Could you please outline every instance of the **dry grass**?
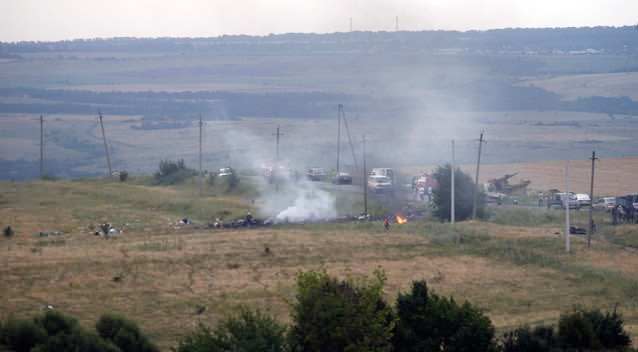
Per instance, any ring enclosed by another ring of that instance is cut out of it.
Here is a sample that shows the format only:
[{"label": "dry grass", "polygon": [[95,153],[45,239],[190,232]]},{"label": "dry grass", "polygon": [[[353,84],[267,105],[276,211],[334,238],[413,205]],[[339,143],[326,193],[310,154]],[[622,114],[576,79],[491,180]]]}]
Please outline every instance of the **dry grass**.
[{"label": "dry grass", "polygon": [[[565,255],[562,250],[562,239],[554,234],[554,225],[532,228],[471,222],[459,224],[455,232],[463,234],[463,242],[458,246],[448,225],[433,223],[414,223],[401,227],[395,226],[389,234],[382,232],[381,226],[331,225],[300,226],[237,231],[187,230],[174,228],[165,221],[176,217],[176,209],[160,206],[162,202],[178,202],[185,196],[179,192],[139,186],[91,182],[57,182],[25,184],[0,183],[0,225],[12,224],[18,232],[14,239],[0,239],[1,262],[0,271],[0,319],[10,315],[27,316],[39,311],[45,303],[77,316],[87,325],[101,314],[110,311],[120,312],[136,320],[166,351],[182,335],[201,321],[212,324],[241,304],[266,309],[285,322],[293,295],[295,274],[302,270],[325,270],[340,277],[366,275],[379,267],[386,271],[389,280],[385,289],[391,301],[398,291],[407,289],[412,280],[425,279],[438,292],[469,300],[484,308],[500,330],[524,323],[554,322],[559,314],[577,304],[607,308],[619,301],[632,330],[638,325],[638,285],[633,284],[638,254],[599,237],[594,241],[594,250],[587,250],[582,239],[574,237],[574,255]],[[119,238],[107,240],[88,234],[86,223],[106,214],[140,220]],[[34,231],[66,228],[63,236],[36,237]],[[633,236],[637,229],[629,226],[619,236]],[[196,313],[198,306],[208,307],[202,315]],[[235,198],[229,204],[239,206]]]}]

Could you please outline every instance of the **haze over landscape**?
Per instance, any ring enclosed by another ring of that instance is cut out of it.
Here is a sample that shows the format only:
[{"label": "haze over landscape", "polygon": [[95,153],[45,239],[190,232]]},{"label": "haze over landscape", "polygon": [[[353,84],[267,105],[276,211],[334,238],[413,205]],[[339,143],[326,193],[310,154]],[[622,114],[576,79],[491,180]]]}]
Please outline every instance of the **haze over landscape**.
[{"label": "haze over landscape", "polygon": [[587,1],[263,0],[244,1],[208,0],[168,1],[26,0],[0,2],[0,317],[0,351],[414,351],[467,350],[491,352],[598,350],[633,351],[638,347],[638,39],[638,2],[629,0]]}]

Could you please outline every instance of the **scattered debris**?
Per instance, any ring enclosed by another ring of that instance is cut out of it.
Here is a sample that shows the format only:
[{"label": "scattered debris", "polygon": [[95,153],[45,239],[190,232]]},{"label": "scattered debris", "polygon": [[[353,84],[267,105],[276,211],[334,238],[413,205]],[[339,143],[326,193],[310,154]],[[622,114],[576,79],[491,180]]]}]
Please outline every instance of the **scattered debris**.
[{"label": "scattered debris", "polygon": [[62,231],[42,231],[38,233],[37,232],[36,236],[43,237],[56,236],[60,236],[64,234]]},{"label": "scattered debris", "polygon": [[178,220],[178,225],[191,225],[192,223],[192,221],[190,219],[186,218],[182,218],[179,222]]},{"label": "scattered debris", "polygon": [[195,313],[198,315],[200,315],[204,313],[207,309],[207,307],[202,305],[198,305],[196,308]]},{"label": "scattered debris", "polygon": [[489,192],[507,194],[505,195],[518,194],[522,194],[526,193],[528,185],[532,182],[529,180],[522,180],[517,184],[509,184],[509,179],[519,174],[515,173],[513,174],[507,174],[502,177],[489,180],[487,186],[487,191]]},{"label": "scattered debris", "polygon": [[113,282],[121,282],[123,279],[123,275],[119,274],[119,275],[114,276],[112,279]]},{"label": "scattered debris", "polygon": [[272,253],[268,245],[264,245],[264,255],[267,256],[271,255]]},{"label": "scattered debris", "polygon": [[[109,223],[103,223],[98,226],[99,230],[94,232],[95,237],[96,236],[102,236],[107,238],[117,236],[123,233],[123,230],[115,228]],[[95,227],[91,226],[92,228],[95,229]]]},{"label": "scattered debris", "polygon": [[570,234],[581,235],[586,235],[587,233],[586,229],[573,226],[571,226],[570,229]]}]

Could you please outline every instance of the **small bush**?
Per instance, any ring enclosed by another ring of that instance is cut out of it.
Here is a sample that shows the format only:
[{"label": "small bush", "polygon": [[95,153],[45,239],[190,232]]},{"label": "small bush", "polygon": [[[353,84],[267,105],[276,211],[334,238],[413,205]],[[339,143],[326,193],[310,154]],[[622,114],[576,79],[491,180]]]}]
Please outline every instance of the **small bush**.
[{"label": "small bush", "polygon": [[383,299],[383,286],[386,278],[378,271],[374,278],[357,283],[350,281],[341,281],[330,277],[324,272],[305,272],[298,275],[296,301],[292,309],[292,327],[289,335],[290,347],[292,351],[392,351],[391,339],[396,317],[391,308]]},{"label": "small bush", "polygon": [[185,337],[178,345],[176,352],[222,352],[229,351],[246,352],[257,351],[280,352],[285,351],[285,327],[269,316],[257,311],[253,311],[243,308],[237,316],[232,316],[220,323],[214,331],[201,324],[195,332]]},{"label": "small bush", "polygon": [[154,175],[154,180],[155,184],[167,185],[171,185],[181,183],[190,177],[196,175],[195,171],[186,167],[184,160],[181,159],[177,161],[164,160],[160,161],[159,166],[159,170]]},{"label": "small bush", "polygon": [[453,298],[446,298],[428,292],[426,281],[413,282],[411,293],[399,294],[396,305],[398,320],[394,334],[393,343],[396,351],[473,351],[492,351],[495,347],[493,342],[494,328],[489,318],[468,302],[458,305]]},{"label": "small bush", "polygon": [[123,351],[142,352],[153,352],[158,350],[142,332],[137,325],[133,322],[120,316],[112,314],[106,314],[101,317],[96,324],[96,329],[99,335],[104,339],[111,342]]},{"label": "small bush", "polygon": [[11,226],[7,226],[3,229],[3,233],[4,237],[8,238],[13,237],[13,236],[15,233],[12,227]]}]

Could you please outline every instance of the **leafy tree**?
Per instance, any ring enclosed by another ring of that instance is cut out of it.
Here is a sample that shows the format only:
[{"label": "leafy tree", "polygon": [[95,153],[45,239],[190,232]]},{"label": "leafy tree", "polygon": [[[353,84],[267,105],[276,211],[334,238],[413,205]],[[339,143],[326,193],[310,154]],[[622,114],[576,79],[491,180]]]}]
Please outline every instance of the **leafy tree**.
[{"label": "leafy tree", "polygon": [[[435,206],[434,215],[441,220],[450,221],[451,199],[451,165],[439,166],[433,175],[439,186],[438,189],[433,190],[433,201]],[[478,190],[471,177],[457,168],[455,171],[455,219],[461,221],[470,218],[472,214],[473,200],[474,189]],[[485,196],[483,192],[479,191],[479,196],[477,204],[477,217],[484,217],[485,213]]]},{"label": "leafy tree", "polygon": [[589,311],[581,310],[575,310],[574,312],[561,315],[558,326],[558,338],[561,346],[568,349],[591,350],[621,350],[626,348],[631,345],[631,340],[628,335],[624,330],[624,322],[621,316],[617,312],[603,314],[600,310],[593,310]]},{"label": "leafy tree", "polygon": [[142,333],[137,324],[123,317],[113,314],[105,314],[100,318],[96,324],[96,329],[99,335],[104,339],[111,342],[123,351],[132,352],[152,352],[159,351],[157,347],[151,343],[149,339]]},{"label": "leafy tree", "polygon": [[273,318],[258,311],[253,311],[243,308],[237,316],[232,316],[220,323],[214,331],[201,324],[196,331],[190,334],[183,339],[176,350],[178,352],[220,352],[224,351],[247,352],[257,351],[280,352],[285,351],[285,327],[277,322]]},{"label": "leafy tree", "polygon": [[9,319],[2,327],[0,334],[0,347],[6,347],[10,350],[17,352],[29,352],[33,347],[46,341],[47,337],[47,332],[41,326],[30,320],[19,320]]},{"label": "leafy tree", "polygon": [[429,292],[425,281],[417,281],[412,284],[411,292],[399,294],[396,305],[398,320],[394,334],[393,342],[395,351],[490,351],[496,349],[493,342],[494,328],[490,320],[479,310],[467,302],[461,305],[457,304],[453,298],[445,298]]},{"label": "leafy tree", "polygon": [[17,352],[53,352],[64,351],[97,352],[123,352],[119,348],[95,334],[82,328],[76,319],[56,311],[49,311],[31,320],[10,320],[0,328],[0,350],[6,349]]},{"label": "leafy tree", "polygon": [[374,278],[357,282],[349,280],[341,281],[330,277],[324,272],[301,272],[297,278],[297,288],[296,301],[292,309],[292,325],[289,336],[291,351],[392,351],[391,338],[396,319],[391,307],[383,300],[383,287],[386,277],[380,272],[376,272]]}]

